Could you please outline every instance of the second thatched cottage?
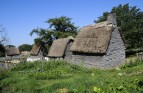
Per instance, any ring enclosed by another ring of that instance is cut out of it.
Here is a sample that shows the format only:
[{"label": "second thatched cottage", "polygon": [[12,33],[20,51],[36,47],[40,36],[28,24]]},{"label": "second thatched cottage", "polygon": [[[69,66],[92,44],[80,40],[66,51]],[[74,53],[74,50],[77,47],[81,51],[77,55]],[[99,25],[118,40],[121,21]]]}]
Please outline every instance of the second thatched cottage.
[{"label": "second thatched cottage", "polygon": [[71,53],[70,49],[73,43],[74,38],[71,36],[70,36],[66,38],[61,38],[53,41],[52,45],[49,50],[48,55],[49,58],[51,59],[60,58],[61,60],[61,58],[68,61],[71,61],[72,57],[72,51]]},{"label": "second thatched cottage", "polygon": [[116,15],[117,14],[113,13],[108,15],[107,21],[98,23],[94,25],[91,25],[83,27],[78,34],[75,39],[73,44],[71,48],[72,53],[73,53],[71,62],[77,64],[82,64],[87,67],[107,68],[112,68],[118,66],[124,62],[125,56],[125,48],[124,43],[122,39],[119,31],[118,30],[116,19]]}]

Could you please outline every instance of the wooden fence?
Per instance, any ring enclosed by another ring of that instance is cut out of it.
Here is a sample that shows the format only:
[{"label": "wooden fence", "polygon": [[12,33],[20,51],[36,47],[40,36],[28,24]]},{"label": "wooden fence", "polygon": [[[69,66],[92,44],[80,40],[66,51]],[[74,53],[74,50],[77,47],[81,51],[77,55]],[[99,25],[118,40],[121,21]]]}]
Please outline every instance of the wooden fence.
[{"label": "wooden fence", "polygon": [[143,60],[143,52],[138,52],[140,53],[136,53],[137,58],[140,58],[138,59]]}]

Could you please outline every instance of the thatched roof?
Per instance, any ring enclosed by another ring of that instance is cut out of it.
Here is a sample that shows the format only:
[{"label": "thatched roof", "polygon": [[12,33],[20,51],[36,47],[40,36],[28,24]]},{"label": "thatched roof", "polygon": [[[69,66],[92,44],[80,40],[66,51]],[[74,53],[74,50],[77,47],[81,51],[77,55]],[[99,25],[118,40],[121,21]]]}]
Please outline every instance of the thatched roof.
[{"label": "thatched roof", "polygon": [[19,55],[20,54],[19,49],[14,47],[9,47],[11,48],[6,49],[6,55],[9,56]]},{"label": "thatched roof", "polygon": [[38,55],[39,51],[40,51],[41,45],[34,45],[31,50],[30,53],[32,55],[36,55],[34,56]]},{"label": "thatched roof", "polygon": [[112,29],[112,25],[110,24],[111,25],[107,25],[107,21],[99,23],[98,23],[94,25],[92,25],[86,26],[80,29],[80,31],[76,37],[73,44],[71,48],[71,51],[85,53],[105,53],[108,47],[108,45],[110,40]]},{"label": "thatched roof", "polygon": [[64,54],[68,43],[75,38],[71,37],[68,37],[66,38],[61,38],[53,41],[52,45],[49,50],[48,56],[51,57],[63,57]]}]

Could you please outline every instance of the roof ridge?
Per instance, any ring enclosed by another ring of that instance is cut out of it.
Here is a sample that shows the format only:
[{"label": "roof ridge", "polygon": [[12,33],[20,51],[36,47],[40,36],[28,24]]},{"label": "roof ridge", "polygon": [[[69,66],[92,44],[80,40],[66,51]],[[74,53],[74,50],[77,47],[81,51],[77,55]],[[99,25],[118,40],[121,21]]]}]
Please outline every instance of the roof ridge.
[{"label": "roof ridge", "polygon": [[95,23],[97,24],[92,24],[85,26],[84,26],[80,29],[88,28],[86,27],[91,27],[92,29],[92,27],[96,29],[99,28],[101,28],[107,26],[107,21],[102,21],[104,22]]}]

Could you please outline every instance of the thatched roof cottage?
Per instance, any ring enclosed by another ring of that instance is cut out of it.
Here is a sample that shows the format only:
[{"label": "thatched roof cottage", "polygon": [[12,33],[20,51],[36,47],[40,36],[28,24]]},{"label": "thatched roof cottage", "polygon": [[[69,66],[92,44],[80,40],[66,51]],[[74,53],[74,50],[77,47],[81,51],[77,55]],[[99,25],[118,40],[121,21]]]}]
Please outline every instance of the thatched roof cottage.
[{"label": "thatched roof cottage", "polygon": [[20,52],[18,48],[14,47],[10,47],[8,48],[7,46],[6,51],[6,57],[5,61],[8,62],[15,63],[19,63],[20,61]]},{"label": "thatched roof cottage", "polygon": [[44,60],[44,59],[48,53],[46,46],[43,44],[38,44],[36,45],[37,44],[33,45],[32,50],[31,48],[30,55],[31,55],[29,59],[34,60]]},{"label": "thatched roof cottage", "polygon": [[69,61],[70,59],[71,61],[72,56],[72,52],[70,50],[72,44],[74,39],[72,36],[70,36],[66,38],[61,38],[53,41],[52,45],[49,50],[48,57],[51,58],[62,58]]},{"label": "thatched roof cottage", "polygon": [[98,23],[94,25],[92,25],[86,26],[80,29],[80,31],[76,37],[73,44],[71,48],[72,53],[73,53],[71,62],[77,64],[81,64],[81,62],[84,66],[89,67],[106,68],[110,68],[118,66],[124,62],[125,56],[125,48],[124,43],[122,39],[119,31],[118,30],[117,24],[116,21],[116,15],[117,14],[113,13],[108,15],[107,21]]},{"label": "thatched roof cottage", "polygon": [[13,56],[20,55],[19,49],[14,47],[9,47],[11,48],[6,48],[6,56]]}]

